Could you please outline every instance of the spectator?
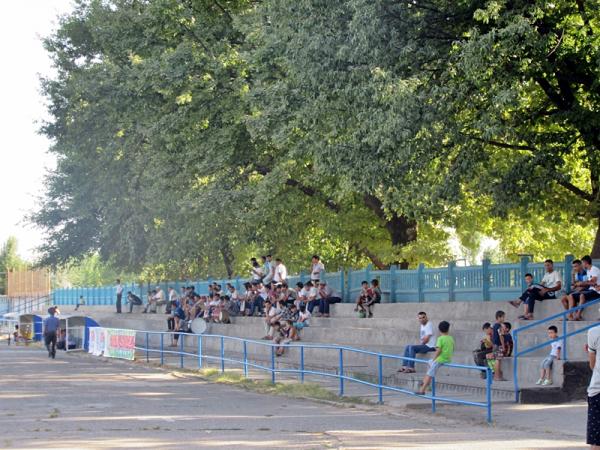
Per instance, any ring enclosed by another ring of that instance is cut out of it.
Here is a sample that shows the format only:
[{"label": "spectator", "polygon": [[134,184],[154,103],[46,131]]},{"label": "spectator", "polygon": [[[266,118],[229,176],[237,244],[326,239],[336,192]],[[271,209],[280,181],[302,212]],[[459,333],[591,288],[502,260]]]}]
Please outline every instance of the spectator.
[{"label": "spectator", "polygon": [[[549,355],[542,361],[541,368],[540,377],[536,384],[546,386],[553,384],[552,377],[553,360],[560,360],[560,355],[562,347],[562,341],[559,340],[551,343],[551,349]],[[556,326],[550,326],[548,329],[548,337],[551,341],[558,337],[558,331]]]},{"label": "spectator", "polygon": [[301,305],[306,304],[307,300],[306,295],[305,297],[304,285],[301,281],[296,284],[295,290],[296,294],[296,303],[298,307],[299,309]]},{"label": "spectator", "polygon": [[178,298],[177,291],[172,287],[168,287],[168,294],[167,307],[166,305],[165,311],[167,314],[171,314],[171,310],[173,303],[174,302],[179,299]]},{"label": "spectator", "polygon": [[252,281],[255,282],[262,282],[265,275],[263,270],[258,263],[255,258],[253,258],[252,265],[251,273],[252,275]]},{"label": "spectator", "polygon": [[273,281],[274,273],[274,267],[272,263],[272,259],[271,255],[266,255],[268,256],[261,256],[261,258],[263,265],[264,278],[262,280],[265,285],[269,284]]},{"label": "spectator", "polygon": [[56,353],[56,349],[57,337],[60,332],[60,323],[59,318],[55,317],[56,309],[53,307],[49,307],[48,312],[49,316],[43,320],[44,340],[45,346],[48,352],[48,357],[55,359]]},{"label": "spectator", "polygon": [[512,325],[508,322],[503,322],[502,326],[502,330],[504,344],[503,349],[503,357],[511,357],[512,355],[514,345],[512,335],[511,336]]},{"label": "spectator", "polygon": [[[475,350],[473,352],[474,361],[477,366],[488,367],[487,356],[493,352],[493,345],[492,340],[493,330],[491,324],[487,322],[483,324],[482,328],[484,335],[480,342],[479,347]],[[486,372],[484,369],[481,373],[481,378],[486,379]]]},{"label": "spectator", "polygon": [[[560,274],[554,270],[552,259],[547,259],[544,263],[545,270],[546,272],[540,284],[531,284],[521,297],[525,303],[524,314],[518,318],[524,320],[533,320],[533,316],[535,304],[536,301],[541,301],[547,299],[554,299],[557,291],[560,291],[562,287],[562,280]],[[521,302],[513,301],[510,304],[518,308]]]},{"label": "spectator", "polygon": [[436,343],[436,350],[434,356],[429,362],[429,368],[426,375],[424,377],[420,390],[415,393],[418,395],[425,395],[426,391],[429,386],[439,367],[443,364],[451,362],[454,350],[455,344],[453,337],[449,335],[450,324],[446,321],[441,321],[438,327],[440,334]]},{"label": "spectator", "polygon": [[[572,262],[572,273],[571,294],[578,294],[586,288],[585,284],[587,273],[582,264],[581,260],[577,259]],[[573,295],[566,294],[561,297],[561,302],[565,310],[573,308],[575,306],[575,300]],[[567,320],[574,320],[573,314],[567,314]]]},{"label": "spectator", "polygon": [[240,297],[240,314],[244,316],[249,316],[251,311],[254,298],[252,294],[252,284],[247,281],[244,285],[245,291]]},{"label": "spectator", "polygon": [[265,325],[265,331],[266,335],[262,338],[270,341],[273,337],[274,327],[272,326],[276,323],[278,323],[281,315],[281,312],[277,306],[272,304],[270,300],[266,300],[264,304],[265,310],[265,317],[264,321]]},{"label": "spectator", "polygon": [[78,307],[85,305],[85,300],[82,294],[79,298],[79,299],[74,310],[75,311],[76,311],[80,308]]},{"label": "spectator", "polygon": [[56,348],[60,350],[71,350],[76,349],[77,346],[75,341],[70,334],[67,338],[67,335],[66,330],[62,330],[60,331],[60,335],[58,338]]},{"label": "spectator", "polygon": [[533,286],[533,275],[530,273],[526,273],[524,277],[525,285],[526,283],[526,288],[525,290],[517,300],[516,300],[508,301],[510,302],[508,303],[517,308],[524,302],[528,299],[529,293]]},{"label": "spectator", "polygon": [[494,365],[494,381],[506,381],[503,376],[501,365],[501,361],[503,357],[503,351],[505,346],[504,339],[504,335],[502,332],[502,327],[505,317],[505,312],[500,310],[495,313],[496,322],[493,326],[492,342],[493,344],[493,351],[492,355],[495,362]]},{"label": "spectator", "polygon": [[281,297],[285,302],[288,306],[288,307],[294,304],[296,304],[297,298],[297,293],[295,289],[291,289],[288,285],[287,282],[283,282],[281,288]]},{"label": "spectator", "polygon": [[133,307],[136,306],[140,306],[144,303],[143,302],[140,297],[134,294],[130,291],[128,291],[127,294],[127,300],[129,304],[129,313],[132,313]]},{"label": "spectator", "polygon": [[308,311],[312,314],[315,307],[319,305],[319,300],[317,299],[318,293],[317,288],[313,285],[312,281],[308,281],[304,286],[302,296],[305,299]]},{"label": "spectator", "polygon": [[275,263],[274,269],[273,280],[276,283],[283,283],[287,281],[288,274],[287,273],[287,269],[285,265],[283,263],[281,258],[276,258]]},{"label": "spectator", "polygon": [[[147,303],[145,309],[141,312],[145,313],[152,312],[156,312],[156,308],[154,303],[155,301],[155,297],[156,291],[152,290],[147,292]],[[154,309],[154,311],[151,310]]]},{"label": "spectator", "polygon": [[319,283],[318,295],[319,301],[319,312],[325,317],[329,317],[330,313],[330,304],[340,303],[342,300],[338,293],[329,286],[325,280],[321,280]]},{"label": "spectator", "polygon": [[588,398],[587,437],[587,444],[596,450],[600,449],[600,363],[597,357],[597,353],[600,348],[600,327],[595,327],[588,330],[587,337],[586,351],[588,352],[588,358],[589,366],[592,371],[592,376],[587,391]]},{"label": "spectator", "polygon": [[375,304],[381,303],[382,293],[379,287],[379,282],[377,279],[373,279],[371,283],[371,296],[367,298],[365,305],[367,312],[367,317],[372,318],[373,316],[373,308]]},{"label": "spectator", "polygon": [[122,297],[123,287],[119,278],[116,281],[116,312],[121,314],[122,310]]},{"label": "spectator", "polygon": [[298,321],[294,322],[294,327],[295,327],[299,330],[301,330],[306,327],[310,327],[310,321],[311,315],[310,311],[307,310],[305,305],[301,305],[299,309]]},{"label": "spectator", "polygon": [[161,287],[157,285],[156,289],[155,298],[155,311],[153,312],[157,312],[156,308],[160,306],[166,305],[167,301],[166,302],[165,294]]},{"label": "spectator", "polygon": [[275,343],[280,344],[284,345],[276,348],[276,356],[282,356],[285,351],[285,345],[289,344],[290,342],[299,340],[298,330],[294,326],[291,320],[281,321],[279,331],[276,337],[273,339]]},{"label": "spectator", "polygon": [[[586,271],[586,279],[581,284],[583,288],[580,292],[572,293],[569,296],[569,304],[583,306],[587,301],[591,301],[600,298],[600,290],[595,287],[600,281],[600,269],[597,267],[592,265],[592,260],[590,256],[587,255],[582,258],[582,263],[583,267]],[[583,309],[580,309],[573,314],[572,320],[579,321],[583,319]]]},{"label": "spectator", "polygon": [[[404,356],[406,358],[415,358],[417,353],[428,353],[436,350],[436,339],[434,335],[433,326],[429,320],[425,312],[419,312],[417,318],[420,324],[419,337],[419,344],[413,345],[408,345],[405,347]],[[402,363],[402,367],[397,371],[403,373],[415,373],[415,361],[404,359]]]},{"label": "spectator", "polygon": [[318,285],[323,276],[325,269],[324,265],[321,261],[320,257],[316,254],[312,256],[311,274],[310,279],[314,286]]},{"label": "spectator", "polygon": [[364,318],[367,316],[368,309],[367,305],[370,301],[374,295],[374,293],[370,287],[368,281],[361,281],[361,290],[358,297],[356,302],[356,306],[354,310],[359,312],[359,317]]}]

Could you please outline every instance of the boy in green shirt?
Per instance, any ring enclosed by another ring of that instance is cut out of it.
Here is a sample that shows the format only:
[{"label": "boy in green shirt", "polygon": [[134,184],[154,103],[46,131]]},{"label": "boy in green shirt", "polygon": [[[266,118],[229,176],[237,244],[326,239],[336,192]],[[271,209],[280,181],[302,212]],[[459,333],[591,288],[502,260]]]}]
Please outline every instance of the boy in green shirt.
[{"label": "boy in green shirt", "polygon": [[439,323],[438,329],[440,330],[440,335],[437,339],[436,344],[436,352],[433,358],[429,362],[429,368],[422,382],[421,390],[414,392],[419,395],[425,395],[426,390],[429,386],[439,366],[445,363],[450,363],[453,355],[455,343],[453,337],[448,334],[450,325],[446,320]]}]

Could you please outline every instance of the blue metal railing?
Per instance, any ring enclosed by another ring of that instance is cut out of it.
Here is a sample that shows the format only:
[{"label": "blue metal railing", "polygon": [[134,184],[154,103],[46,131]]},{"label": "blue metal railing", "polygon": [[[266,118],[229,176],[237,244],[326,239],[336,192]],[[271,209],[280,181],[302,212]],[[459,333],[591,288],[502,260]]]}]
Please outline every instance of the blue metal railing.
[{"label": "blue metal railing", "polygon": [[[518,328],[513,331],[514,350],[513,359],[513,374],[515,397],[515,402],[519,402],[519,392],[518,367],[519,357],[545,347],[555,342],[563,341],[562,352],[562,360],[568,360],[568,350],[567,346],[569,337],[582,333],[590,329],[600,325],[600,322],[595,322],[589,325],[567,333],[567,325],[569,321],[565,320],[567,316],[577,311],[583,310],[589,307],[600,303],[600,298],[553,315]],[[520,350],[519,349],[519,335],[523,332],[541,325],[557,320],[562,318],[562,335],[554,339]],[[577,323],[575,320],[571,322]]]},{"label": "blue metal railing", "polygon": [[7,299],[5,306],[5,313],[23,314],[35,311],[38,311],[42,308],[50,304],[50,295],[37,297],[21,299]]},{"label": "blue metal railing", "polygon": [[[384,297],[383,301],[403,302],[476,301],[501,301],[518,297],[525,289],[524,275],[529,272],[534,275],[535,280],[540,281],[544,273],[544,263],[532,263],[528,256],[523,256],[518,263],[506,264],[491,264],[489,260],[484,260],[480,266],[458,267],[454,261],[450,261],[446,267],[434,268],[426,268],[422,263],[414,270],[400,270],[396,265],[387,270],[374,270],[371,265],[359,270],[343,270],[324,274],[325,278],[332,287],[341,294],[345,301],[352,302],[357,296],[361,288],[361,282],[365,280],[370,281],[375,278],[379,280]],[[114,286],[57,289],[53,291],[53,302],[57,304],[76,304],[81,295],[89,305],[114,305],[117,294]],[[147,291],[160,285],[165,292],[168,286],[174,287],[178,292],[181,286],[194,285],[198,293],[207,294],[209,281],[217,281],[224,287],[228,282],[234,285],[238,290],[243,291],[243,283],[250,280],[237,277],[233,279],[212,279],[197,281],[178,281],[124,285],[123,301],[128,290],[145,299]],[[573,255],[566,255],[564,261],[555,263],[555,270],[562,275],[567,292],[571,289],[568,280],[571,275]],[[303,273],[288,277],[288,284],[292,287],[299,281],[307,281],[308,277]]]},{"label": "blue metal railing", "polygon": [[[486,392],[485,401],[477,402],[445,397],[437,395],[435,376],[432,380],[430,395],[420,395],[410,390],[399,387],[384,384],[383,360],[406,361],[413,361],[419,364],[428,364],[427,360],[418,359],[383,353],[369,351],[346,346],[315,344],[301,344],[297,343],[283,344],[252,340],[231,336],[151,331],[135,331],[144,335],[145,346],[135,346],[136,350],[145,352],[146,361],[150,360],[150,353],[160,353],[160,364],[164,365],[165,355],[179,356],[179,367],[184,368],[184,360],[186,356],[196,359],[199,370],[203,367],[203,360],[211,360],[219,363],[221,371],[225,372],[225,363],[242,365],[244,376],[248,378],[249,368],[270,372],[272,382],[276,383],[276,374],[297,374],[303,383],[306,375],[312,375],[339,379],[339,396],[344,396],[346,381],[357,383],[377,389],[379,403],[383,403],[384,391],[391,391],[430,400],[432,404],[432,412],[436,412],[436,402],[443,402],[485,408],[488,422],[492,422],[492,401],[491,397],[492,381],[492,370],[487,367],[466,365],[450,363],[442,365],[451,369],[461,369],[474,370],[480,373],[485,370],[486,376]],[[349,353],[368,355],[377,358],[377,383],[344,374],[345,361],[344,357]],[[305,349],[323,349],[332,350],[337,353],[337,372],[333,373],[315,369],[307,368],[305,357]],[[276,347],[295,348],[299,350],[298,368],[277,368],[276,361]],[[264,365],[249,361],[248,344],[261,346],[270,348],[270,365]],[[225,348],[226,341],[233,341],[243,344],[242,360],[230,355],[226,355]],[[219,356],[209,355],[204,352],[204,343],[206,339],[217,339],[219,343]],[[172,336],[180,335],[178,350],[164,350],[164,335]],[[195,352],[185,351],[184,346],[184,336],[194,340]],[[157,334],[160,338],[159,348],[150,348],[150,338]]]}]

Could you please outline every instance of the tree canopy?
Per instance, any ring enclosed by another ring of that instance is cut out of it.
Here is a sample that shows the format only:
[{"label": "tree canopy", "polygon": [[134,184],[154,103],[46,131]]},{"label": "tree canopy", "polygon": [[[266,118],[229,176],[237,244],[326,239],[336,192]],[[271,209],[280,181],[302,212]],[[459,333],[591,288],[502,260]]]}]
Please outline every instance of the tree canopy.
[{"label": "tree canopy", "polygon": [[320,253],[331,268],[372,263],[380,267],[399,261],[442,263],[453,257],[447,241],[451,228],[465,247],[478,250],[482,235],[496,238],[505,257],[532,252],[541,256],[588,252],[600,258],[598,157],[600,138],[598,70],[600,1],[555,2],[354,0],[251,1],[247,0],[79,0],[73,13],[62,18],[56,32],[44,41],[58,75],[42,80],[51,118],[42,131],[52,139],[58,166],[48,177],[46,197],[31,219],[47,231],[43,263],[58,265],[96,253],[118,268],[170,276],[245,274],[248,258],[263,252],[281,255],[292,269],[302,268],[313,253]]}]

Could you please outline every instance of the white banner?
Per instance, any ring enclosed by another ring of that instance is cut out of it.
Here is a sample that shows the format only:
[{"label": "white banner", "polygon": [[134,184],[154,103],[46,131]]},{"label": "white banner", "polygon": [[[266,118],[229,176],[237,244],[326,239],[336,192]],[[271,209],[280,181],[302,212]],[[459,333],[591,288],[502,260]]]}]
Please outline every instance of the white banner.
[{"label": "white banner", "polygon": [[133,330],[98,327],[91,327],[89,337],[89,353],[98,356],[102,356],[116,358],[133,360],[135,355],[135,340],[136,332]]}]

